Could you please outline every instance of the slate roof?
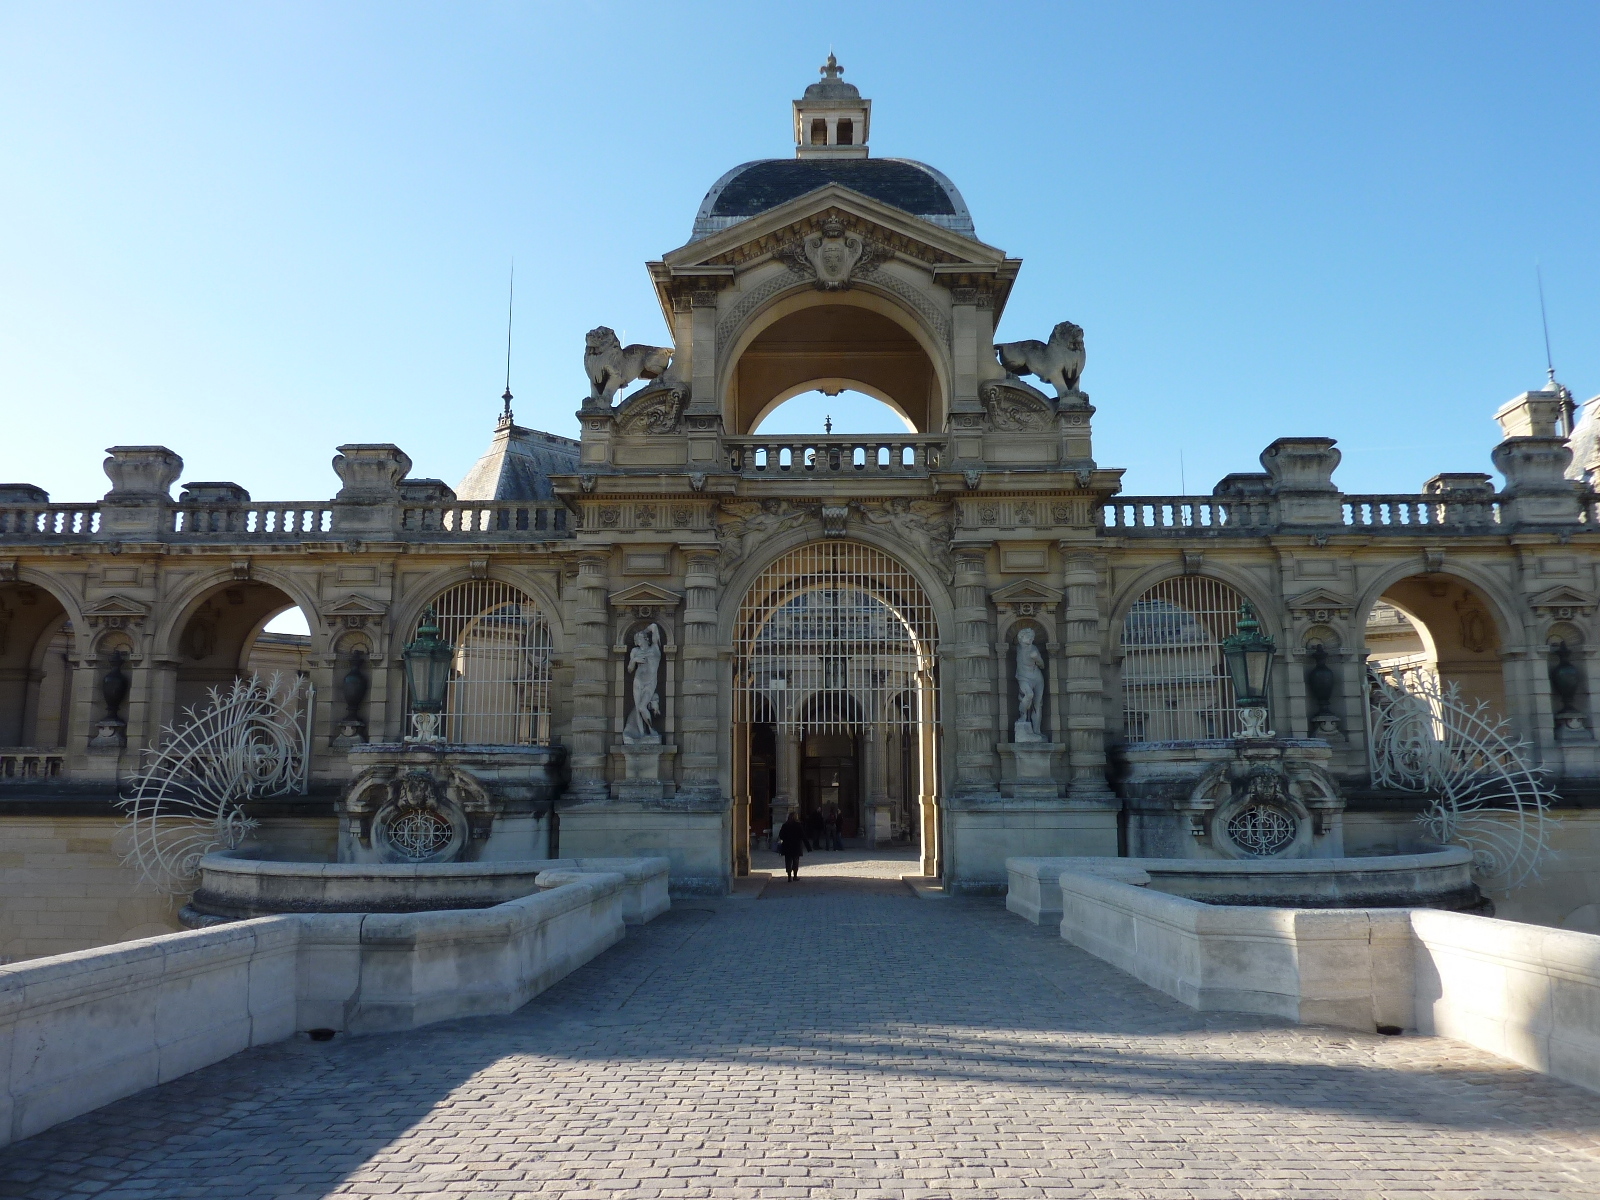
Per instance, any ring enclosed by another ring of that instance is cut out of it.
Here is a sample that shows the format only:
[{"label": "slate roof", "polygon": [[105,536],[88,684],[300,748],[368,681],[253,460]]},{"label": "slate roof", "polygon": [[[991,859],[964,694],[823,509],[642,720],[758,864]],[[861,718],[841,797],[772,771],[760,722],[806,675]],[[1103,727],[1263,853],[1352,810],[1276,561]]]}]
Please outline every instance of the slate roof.
[{"label": "slate roof", "polygon": [[553,499],[550,475],[574,473],[577,469],[580,443],[576,440],[507,423],[497,426],[488,450],[468,472],[456,489],[457,497],[462,500],[528,501]]},{"label": "slate roof", "polygon": [[913,160],[890,158],[759,159],[728,171],[708,191],[695,220],[691,243],[834,182],[969,238],[976,236],[970,212],[955,185],[938,170]]}]

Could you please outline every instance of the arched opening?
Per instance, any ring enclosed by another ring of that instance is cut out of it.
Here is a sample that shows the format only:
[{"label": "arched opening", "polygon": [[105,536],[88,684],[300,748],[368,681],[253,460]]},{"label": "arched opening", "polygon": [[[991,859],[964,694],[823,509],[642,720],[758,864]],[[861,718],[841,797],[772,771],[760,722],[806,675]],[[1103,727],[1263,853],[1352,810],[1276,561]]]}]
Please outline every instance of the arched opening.
[{"label": "arched opening", "polygon": [[1222,640],[1236,632],[1243,596],[1228,584],[1208,577],[1185,575],[1161,581],[1144,592],[1128,609],[1123,622],[1120,644],[1124,739],[1130,743],[1224,739],[1237,735],[1238,719],[1232,683],[1222,656]]},{"label": "arched opening", "polygon": [[[499,580],[473,580],[453,586],[437,596],[431,606],[437,617],[441,638],[453,647],[451,672],[446,686],[444,736],[450,743],[496,745],[548,745],[551,737],[551,627],[539,606],[522,590]],[[416,637],[414,625],[407,639]]]},{"label": "arched opening", "polygon": [[766,411],[757,417],[751,433],[810,436],[825,435],[892,434],[913,431],[912,423],[893,405],[840,381],[836,384],[830,381],[788,396],[777,396]]},{"label": "arched opening", "polygon": [[0,778],[60,774],[60,761],[20,753],[24,751],[52,751],[66,747],[70,722],[72,627],[64,607],[46,590],[23,582],[0,586]]},{"label": "arched opening", "polygon": [[228,687],[236,679],[256,674],[268,680],[275,671],[287,677],[309,672],[311,639],[305,615],[285,592],[274,586],[252,579],[219,586],[193,607],[178,638],[175,678],[175,717],[187,709],[205,707],[211,689]]},{"label": "arched opening", "polygon": [[778,319],[752,339],[739,358],[730,382],[729,397],[737,433],[749,433],[777,402],[815,388],[851,387],[891,404],[916,431],[927,432],[938,405],[940,383],[933,362],[916,338],[896,321],[871,309],[841,303],[808,306]]},{"label": "arched opening", "polygon": [[734,761],[744,766],[736,780],[736,861],[747,862],[750,845],[765,845],[789,814],[799,817],[813,839],[833,830],[859,847],[907,846],[919,848],[925,874],[937,874],[935,803],[936,630],[931,604],[912,574],[889,554],[861,543],[839,540],[804,545],[779,557],[758,576],[743,599],[735,632]]},{"label": "arched opening", "polygon": [[1453,684],[1468,705],[1484,702],[1496,718],[1508,716],[1499,632],[1489,603],[1477,589],[1459,578],[1437,573],[1407,577],[1387,588],[1367,619],[1365,636],[1369,667],[1380,677],[1406,685],[1408,678],[1427,689],[1448,690]]},{"label": "arched opening", "polygon": [[842,146],[854,145],[853,134],[853,121],[849,118],[840,118],[836,125],[836,144]]}]

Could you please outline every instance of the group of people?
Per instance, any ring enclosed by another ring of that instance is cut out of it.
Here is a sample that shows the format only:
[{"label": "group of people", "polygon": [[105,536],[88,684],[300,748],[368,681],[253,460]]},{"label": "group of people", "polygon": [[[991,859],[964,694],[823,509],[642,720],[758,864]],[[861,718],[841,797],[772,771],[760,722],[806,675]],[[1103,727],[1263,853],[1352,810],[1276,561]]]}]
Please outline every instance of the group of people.
[{"label": "group of people", "polygon": [[791,813],[778,831],[775,839],[777,850],[784,856],[786,876],[792,880],[798,878],[799,860],[804,852],[816,850],[843,850],[843,818],[836,804],[819,809],[814,809],[802,819]]}]

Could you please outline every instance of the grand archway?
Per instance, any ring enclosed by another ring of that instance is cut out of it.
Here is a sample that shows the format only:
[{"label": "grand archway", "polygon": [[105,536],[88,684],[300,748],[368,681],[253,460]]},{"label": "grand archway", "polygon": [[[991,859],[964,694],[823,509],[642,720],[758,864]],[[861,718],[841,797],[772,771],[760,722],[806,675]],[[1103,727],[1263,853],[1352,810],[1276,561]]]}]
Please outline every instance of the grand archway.
[{"label": "grand archway", "polygon": [[790,813],[812,823],[823,817],[838,822],[844,838],[869,847],[900,845],[918,848],[925,874],[937,874],[936,764],[937,638],[933,609],[923,589],[907,568],[881,549],[849,540],[833,539],[799,546],[769,563],[744,594],[735,632],[733,754],[736,797],[734,861],[746,864],[751,843],[762,844]]}]

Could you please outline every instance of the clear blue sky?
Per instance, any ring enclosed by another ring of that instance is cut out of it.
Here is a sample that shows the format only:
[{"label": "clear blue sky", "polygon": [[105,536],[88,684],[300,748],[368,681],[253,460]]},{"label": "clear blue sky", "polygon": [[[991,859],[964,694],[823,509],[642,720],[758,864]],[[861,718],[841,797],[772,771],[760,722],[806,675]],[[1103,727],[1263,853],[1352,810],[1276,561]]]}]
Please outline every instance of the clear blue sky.
[{"label": "clear blue sky", "polygon": [[1331,434],[1346,453],[1337,478],[1347,491],[1413,491],[1436,470],[1490,470],[1494,408],[1545,377],[1533,265],[1543,262],[1557,370],[1582,400],[1600,390],[1600,5],[1589,3],[1005,4],[270,4],[0,3],[0,479],[37,482],[62,501],[102,495],[101,449],[116,443],[165,443],[186,458],[186,479],[240,481],[258,498],[324,498],[338,487],[328,463],[341,441],[396,441],[415,458],[414,473],[457,481],[488,441],[502,386],[506,264],[517,259],[516,409],[520,422],[574,434],[584,330],[604,322],[638,342],[666,336],[642,263],[684,242],[703,191],[732,164],[791,153],[788,109],[831,46],[874,107],[872,150],[934,163],[963,189],[982,239],[1026,260],[1000,334],[1040,338],[1062,318],[1085,326],[1099,463],[1126,467],[1130,493],[1178,491],[1204,492],[1279,435]]}]

